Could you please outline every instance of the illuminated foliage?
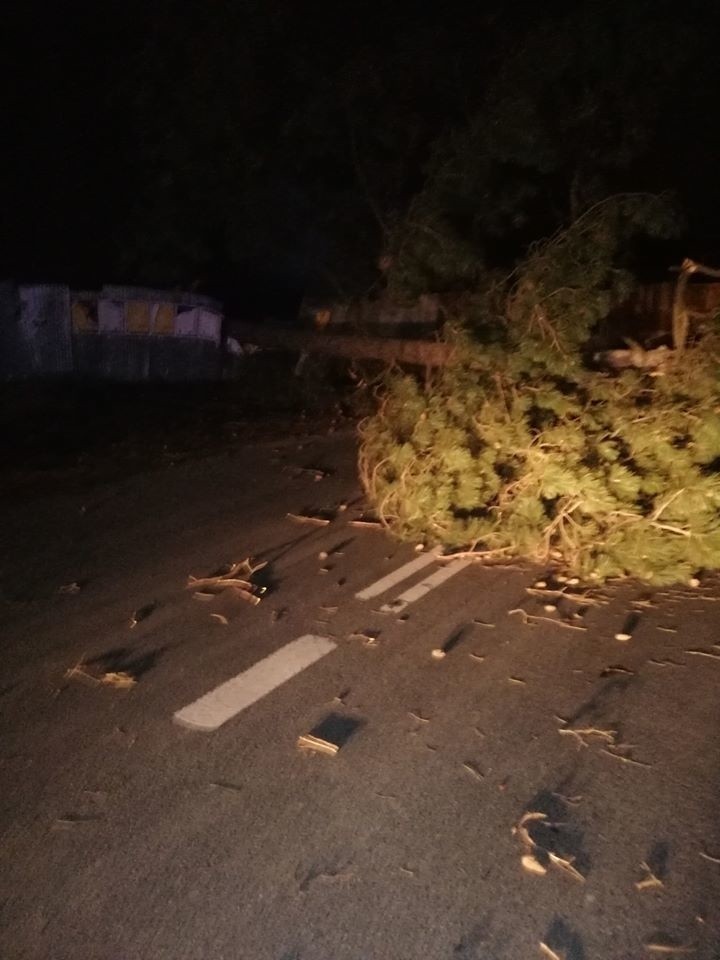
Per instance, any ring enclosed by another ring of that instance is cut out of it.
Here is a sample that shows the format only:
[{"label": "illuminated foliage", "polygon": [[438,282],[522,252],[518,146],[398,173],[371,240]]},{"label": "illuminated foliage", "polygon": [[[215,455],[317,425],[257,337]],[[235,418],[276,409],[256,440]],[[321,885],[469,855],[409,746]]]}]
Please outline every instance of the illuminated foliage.
[{"label": "illuminated foliage", "polygon": [[[460,360],[425,383],[410,374],[388,374],[378,411],[361,426],[360,470],[366,491],[384,521],[400,536],[487,551],[489,555],[552,560],[586,579],[632,575],[656,583],[671,582],[720,563],[720,391],[718,387],[720,340],[712,330],[654,376],[637,368],[618,373],[588,368],[585,348],[594,325],[606,315],[615,296],[626,287],[630,277],[615,266],[620,252],[635,232],[665,232],[671,221],[668,206],[655,198],[620,196],[594,207],[565,231],[535,247],[510,279],[477,297],[473,328],[459,318],[450,335],[456,342]],[[502,330],[493,343],[478,345],[483,309],[488,327]]]}]

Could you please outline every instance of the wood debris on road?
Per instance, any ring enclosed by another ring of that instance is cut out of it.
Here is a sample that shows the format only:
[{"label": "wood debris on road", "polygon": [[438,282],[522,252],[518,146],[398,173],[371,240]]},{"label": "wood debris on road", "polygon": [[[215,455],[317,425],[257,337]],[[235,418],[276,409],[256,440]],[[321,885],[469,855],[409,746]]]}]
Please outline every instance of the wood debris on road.
[{"label": "wood debris on road", "polygon": [[586,632],[588,628],[564,620],[530,614],[522,608],[515,608],[508,611],[508,615],[519,614],[522,618],[525,625],[533,625],[539,622],[547,622],[563,628],[578,631]]},{"label": "wood debris on road", "polygon": [[477,780],[481,781],[485,779],[485,776],[479,768],[473,763],[469,761],[462,762],[462,767],[468,772]]},{"label": "wood debris on road", "polygon": [[645,943],[644,947],[647,952],[659,956],[674,956],[687,955],[696,952],[696,948],[691,946],[682,945],[671,939],[659,936]]},{"label": "wood debris on road", "polygon": [[266,587],[253,582],[252,577],[267,566],[267,561],[254,565],[249,557],[244,560],[231,564],[226,571],[209,576],[199,578],[192,575],[188,576],[186,589],[193,591],[193,599],[209,602],[216,596],[224,592],[229,592],[233,595],[248,602],[252,605],[257,605],[266,591]]},{"label": "wood debris on road", "polygon": [[72,595],[77,594],[81,589],[81,585],[76,581],[71,582],[60,586],[57,591],[59,595]]},{"label": "wood debris on road", "polygon": [[639,866],[645,875],[641,880],[635,882],[634,886],[639,891],[664,887],[664,883],[653,871],[644,860]]},{"label": "wood debris on road", "polygon": [[299,736],[296,744],[299,748],[334,756],[343,748],[362,724],[360,720],[340,714],[330,713],[315,727],[307,733]]},{"label": "wood debris on road", "polygon": [[139,623],[147,619],[157,608],[157,603],[151,602],[136,610],[132,615],[129,622],[130,629],[134,629],[137,625]]},{"label": "wood debris on road", "polygon": [[701,858],[709,862],[720,865],[720,856],[716,856],[712,855],[705,851],[701,850],[699,854]]},{"label": "wood debris on road", "polygon": [[79,677],[92,683],[98,685],[110,686],[117,689],[128,689],[137,683],[137,678],[127,671],[106,671],[100,674],[94,673],[90,667],[81,659],[76,665],[66,671],[65,677],[69,679]]},{"label": "wood debris on road", "polygon": [[299,514],[290,513],[287,513],[287,518],[297,523],[314,525],[319,526],[326,526],[330,524],[331,520],[330,518],[315,515]]}]

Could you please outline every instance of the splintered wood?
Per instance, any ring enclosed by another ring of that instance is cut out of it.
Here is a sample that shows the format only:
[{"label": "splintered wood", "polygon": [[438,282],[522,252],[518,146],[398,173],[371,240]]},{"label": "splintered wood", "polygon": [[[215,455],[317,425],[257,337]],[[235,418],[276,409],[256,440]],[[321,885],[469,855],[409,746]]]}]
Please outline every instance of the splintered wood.
[{"label": "splintered wood", "polygon": [[193,591],[192,598],[199,601],[210,602],[216,596],[224,592],[231,592],[233,596],[239,597],[252,605],[259,604],[266,588],[252,582],[252,576],[267,566],[267,561],[253,565],[249,557],[241,562],[232,564],[227,571],[211,576],[199,578],[189,575],[186,589]]},{"label": "splintered wood", "polygon": [[584,883],[585,877],[574,867],[574,857],[565,857],[538,844],[530,834],[530,824],[541,824],[547,827],[558,826],[550,823],[546,813],[539,811],[526,811],[512,831],[519,840],[523,851],[521,855],[521,866],[526,872],[540,876],[546,875],[547,871],[545,863],[549,863],[556,867],[562,872],[576,880]]},{"label": "splintered wood", "polygon": [[331,713],[315,727],[307,733],[299,735],[297,743],[298,748],[332,756],[336,755],[355,733],[362,724],[361,720],[335,713]]},{"label": "splintered wood", "polygon": [[134,686],[137,682],[137,678],[126,671],[107,671],[100,673],[93,673],[91,668],[81,660],[74,666],[65,672],[65,677],[69,679],[78,677],[97,685],[109,686],[118,689],[128,689]]},{"label": "splintered wood", "polygon": [[333,756],[338,753],[341,745],[328,741],[311,733],[301,734],[298,740],[298,747]]}]

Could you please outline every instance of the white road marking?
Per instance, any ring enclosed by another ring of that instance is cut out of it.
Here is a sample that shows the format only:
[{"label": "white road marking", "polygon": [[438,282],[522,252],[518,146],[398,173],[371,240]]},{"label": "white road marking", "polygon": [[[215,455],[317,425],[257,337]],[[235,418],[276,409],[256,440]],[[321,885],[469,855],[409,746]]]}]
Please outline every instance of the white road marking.
[{"label": "white road marking", "polygon": [[382,612],[391,613],[399,613],[412,603],[422,598],[433,589],[441,585],[454,575],[471,564],[470,560],[457,560],[451,562],[408,590],[393,601],[380,608]]},{"label": "white road marking", "polygon": [[311,635],[304,635],[271,654],[242,673],[222,684],[174,714],[174,720],[181,725],[197,730],[212,731],[336,648],[336,643],[326,637]]},{"label": "white road marking", "polygon": [[363,600],[369,599],[385,592],[398,583],[406,579],[436,560],[439,551],[435,550],[422,554],[364,589],[355,594],[356,598]]}]

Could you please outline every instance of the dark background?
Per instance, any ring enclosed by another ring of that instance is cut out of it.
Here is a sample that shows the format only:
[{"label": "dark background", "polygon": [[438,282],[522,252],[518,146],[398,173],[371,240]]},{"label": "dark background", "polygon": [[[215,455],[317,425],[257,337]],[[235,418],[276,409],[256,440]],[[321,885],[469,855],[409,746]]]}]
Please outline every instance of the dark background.
[{"label": "dark background", "polygon": [[671,258],[681,255],[720,260],[717,94],[720,90],[718,14],[709,3],[621,2],[456,4],[296,2],[289,0],[157,0],[151,4],[131,0],[122,4],[21,4],[3,8],[3,182],[0,274],[19,280],[57,280],[80,286],[125,282],[193,288],[226,297],[234,312],[247,317],[292,314],[302,294],[345,296],[379,288],[378,258],[401,249],[409,224],[421,214],[464,243],[472,256],[510,265],[531,241],[553,230],[597,198],[619,190],[668,191],[678,204],[680,231],[676,245],[645,266],[665,276]]}]

